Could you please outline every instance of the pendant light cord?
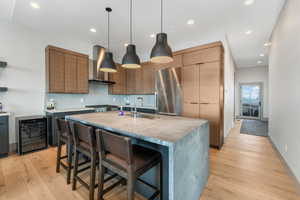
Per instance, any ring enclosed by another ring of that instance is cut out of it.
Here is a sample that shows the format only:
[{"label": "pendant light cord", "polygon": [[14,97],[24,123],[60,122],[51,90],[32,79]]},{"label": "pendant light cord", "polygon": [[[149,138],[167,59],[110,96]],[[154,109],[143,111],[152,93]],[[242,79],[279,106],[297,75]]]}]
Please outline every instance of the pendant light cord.
[{"label": "pendant light cord", "polygon": [[163,33],[163,0],[161,0],[161,33]]},{"label": "pendant light cord", "polygon": [[110,12],[108,12],[108,53],[110,50]]},{"label": "pendant light cord", "polygon": [[133,41],[132,36],[132,0],[130,0],[130,44],[132,44],[132,39]]}]

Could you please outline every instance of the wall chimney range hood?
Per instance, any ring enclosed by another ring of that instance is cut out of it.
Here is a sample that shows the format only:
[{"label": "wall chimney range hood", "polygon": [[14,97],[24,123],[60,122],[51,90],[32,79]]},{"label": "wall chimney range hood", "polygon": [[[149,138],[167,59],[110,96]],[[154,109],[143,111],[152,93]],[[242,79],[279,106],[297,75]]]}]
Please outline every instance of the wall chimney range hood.
[{"label": "wall chimney range hood", "polygon": [[93,58],[94,59],[90,60],[89,67],[89,81],[96,82],[98,82],[102,84],[115,84],[115,82],[111,81],[109,81],[109,73],[105,72],[103,72],[99,70],[104,58],[105,50],[105,48],[99,45],[94,45],[93,48]]}]

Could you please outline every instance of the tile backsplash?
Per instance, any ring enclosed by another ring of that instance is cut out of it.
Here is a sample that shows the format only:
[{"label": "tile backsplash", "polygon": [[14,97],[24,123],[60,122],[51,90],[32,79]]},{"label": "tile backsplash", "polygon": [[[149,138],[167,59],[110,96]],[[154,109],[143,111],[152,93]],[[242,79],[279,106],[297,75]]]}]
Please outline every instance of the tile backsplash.
[{"label": "tile backsplash", "polygon": [[[60,109],[81,108],[86,106],[84,105],[102,105],[106,104],[111,105],[124,105],[128,103],[133,106],[134,105],[146,107],[155,107],[156,104],[155,99],[155,95],[108,95],[108,86],[97,83],[90,83],[89,88],[89,94],[46,94],[45,103],[45,108],[47,103],[51,99],[55,100],[56,105],[56,109]],[[138,96],[143,98],[143,105],[141,105],[141,102],[137,100]]]}]

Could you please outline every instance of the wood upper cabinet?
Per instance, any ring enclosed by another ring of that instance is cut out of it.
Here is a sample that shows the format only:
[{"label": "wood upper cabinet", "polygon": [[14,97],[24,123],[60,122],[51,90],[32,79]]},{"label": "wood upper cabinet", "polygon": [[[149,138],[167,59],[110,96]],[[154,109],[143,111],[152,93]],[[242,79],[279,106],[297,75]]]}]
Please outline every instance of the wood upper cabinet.
[{"label": "wood upper cabinet", "polygon": [[56,93],[61,93],[65,91],[65,57],[64,53],[54,50],[51,49],[47,51],[47,53],[49,56],[49,58],[47,58],[48,62],[51,67],[47,68],[48,78],[47,77],[48,83],[48,88],[49,92]]},{"label": "wood upper cabinet", "polygon": [[126,94],[136,94],[136,82],[137,78],[136,76],[137,72],[136,74],[136,69],[126,69]]},{"label": "wood upper cabinet", "polygon": [[144,94],[154,94],[155,92],[155,66],[151,63],[146,63],[142,65],[142,84],[143,88],[141,90],[143,95]]},{"label": "wood upper cabinet", "polygon": [[89,70],[88,65],[89,65],[88,61],[89,62],[88,58],[84,57],[77,56],[77,93],[88,93],[89,91],[89,86],[88,82]]},{"label": "wood upper cabinet", "polygon": [[65,78],[64,76],[65,84],[65,91],[63,92],[70,93],[76,93],[77,91],[77,57],[73,55],[69,54],[65,54]]},{"label": "wood upper cabinet", "polygon": [[219,61],[222,59],[222,50],[221,46],[217,46],[219,47],[214,47],[205,49],[188,52],[183,54],[183,65],[201,64],[204,63]]},{"label": "wood upper cabinet", "polygon": [[89,93],[88,82],[88,56],[86,55],[52,46],[48,46],[46,49],[46,71],[47,89],[49,93]]},{"label": "wood upper cabinet", "polygon": [[110,73],[109,76],[109,80],[115,82],[115,84],[111,85],[109,85],[109,93],[115,95],[127,94],[126,93],[126,69],[122,67],[120,66],[122,65],[117,65],[117,72],[115,73]]}]

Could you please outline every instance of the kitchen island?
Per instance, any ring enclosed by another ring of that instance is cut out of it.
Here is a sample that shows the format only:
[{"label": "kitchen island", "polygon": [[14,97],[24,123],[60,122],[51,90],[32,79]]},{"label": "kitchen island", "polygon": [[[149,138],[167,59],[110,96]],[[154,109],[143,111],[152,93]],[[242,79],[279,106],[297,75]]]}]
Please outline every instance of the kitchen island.
[{"label": "kitchen island", "polygon": [[[143,114],[139,117],[135,118],[128,113],[123,116],[118,116],[118,112],[106,112],[102,113],[95,113],[67,116],[66,119],[73,121],[82,123],[126,136],[131,137],[134,143],[150,148],[154,149],[162,153],[163,161],[163,171],[164,181],[163,185],[164,195],[164,200],[198,200],[206,184],[209,174],[209,128],[207,120],[202,120],[175,116],[171,116],[148,114]],[[156,167],[140,177],[153,184],[158,185],[157,175],[159,171]],[[148,198],[153,191],[138,183],[136,187],[138,192]]]}]

